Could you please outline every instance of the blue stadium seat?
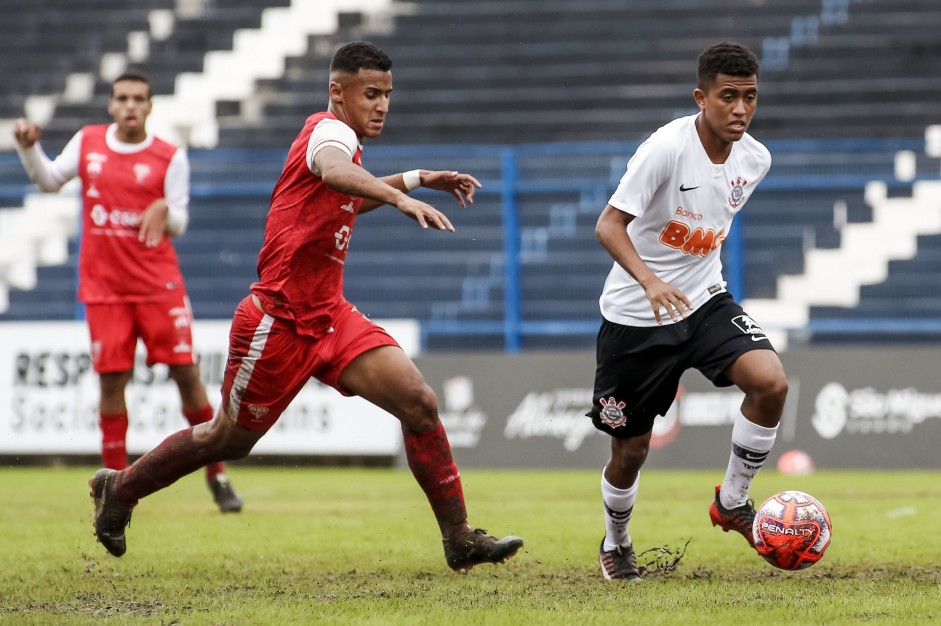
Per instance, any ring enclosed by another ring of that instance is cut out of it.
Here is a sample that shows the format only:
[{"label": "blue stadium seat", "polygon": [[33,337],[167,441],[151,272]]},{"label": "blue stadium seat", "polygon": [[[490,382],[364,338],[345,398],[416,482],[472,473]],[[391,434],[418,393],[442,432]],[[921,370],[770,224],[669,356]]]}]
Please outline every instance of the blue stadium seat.
[{"label": "blue stadium seat", "polygon": [[[372,316],[489,323],[504,316],[503,200],[499,186],[505,145],[516,149],[519,185],[516,198],[523,255],[520,276],[523,321],[597,320],[597,296],[611,261],[594,239],[594,223],[638,142],[662,123],[693,110],[693,58],[703,47],[720,38],[737,39],[763,54],[764,47],[786,53],[763,69],[761,104],[751,132],[773,149],[773,170],[738,221],[746,257],[744,296],[774,297],[779,276],[803,271],[805,249],[840,246],[842,225],[870,221],[873,212],[862,197],[867,180],[890,181],[893,193],[907,193],[906,184],[893,179],[895,151],[915,149],[941,98],[941,82],[935,70],[941,17],[936,0],[877,0],[850,3],[846,20],[827,19],[818,0],[670,0],[654,3],[626,3],[613,0],[519,0],[503,3],[481,0],[416,0],[413,11],[397,13],[390,34],[365,34],[356,16],[345,16],[340,32],[316,38],[308,54],[287,60],[283,77],[258,81],[252,103],[261,117],[242,118],[242,102],[218,102],[221,149],[191,151],[193,192],[190,229],[176,244],[198,317],[227,317],[253,280],[270,195],[288,147],[308,115],[321,107],[330,52],[341,41],[370,38],[393,55],[396,90],[389,126],[366,150],[365,165],[378,174],[438,164],[474,173],[486,184],[475,205],[463,211],[436,194],[421,194],[447,212],[459,231],[453,234],[423,232],[390,207],[360,217],[346,269],[348,297]],[[173,0],[144,0],[129,9],[115,0],[103,0],[78,9],[66,0],[47,0],[45,15],[19,4],[0,27],[0,63],[5,75],[0,117],[18,115],[27,94],[60,92],[69,72],[96,72],[101,54],[126,49],[126,32],[146,29],[149,9],[174,9]],[[151,42],[151,57],[139,67],[152,76],[157,93],[169,92],[178,73],[199,70],[206,51],[231,48],[234,29],[257,26],[264,6],[286,6],[289,0],[215,0],[202,16],[179,19],[169,39]],[[914,285],[932,285],[931,268],[941,257],[941,243],[923,236],[914,259],[892,262],[886,283],[863,287],[857,308],[815,307],[813,318],[872,315],[928,315],[941,308]],[[11,293],[12,309],[0,319],[73,314],[74,285],[65,290],[70,277],[46,268],[36,293]],[[81,124],[106,120],[107,83],[98,81],[90,104],[60,104],[43,142],[55,153]],[[15,202],[27,183],[14,156],[0,154],[0,192]],[[938,177],[939,162],[918,155],[917,176]],[[486,331],[475,346],[501,346],[501,334]],[[44,298],[66,303],[39,311],[31,302]],[[440,334],[429,345],[447,346],[459,340]],[[89,34],[96,20],[110,28]],[[534,347],[549,339],[525,338]],[[36,53],[15,54],[36,45]],[[55,10],[72,9],[69,19]]]}]

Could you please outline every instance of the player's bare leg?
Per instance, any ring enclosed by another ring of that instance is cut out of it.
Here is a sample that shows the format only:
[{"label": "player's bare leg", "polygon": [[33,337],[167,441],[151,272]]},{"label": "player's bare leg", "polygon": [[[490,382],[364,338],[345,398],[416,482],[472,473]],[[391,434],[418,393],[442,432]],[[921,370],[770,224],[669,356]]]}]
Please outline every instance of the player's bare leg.
[{"label": "player's bare leg", "polygon": [[400,348],[393,346],[381,346],[358,356],[341,374],[340,382],[343,387],[384,409],[399,419],[402,425],[408,466],[428,499],[442,533],[445,556],[449,567],[456,571],[467,571],[477,564],[502,562],[514,556],[523,543],[521,537],[509,536],[499,540],[468,524],[461,481],[443,426],[438,418],[435,396],[414,364]]},{"label": "player's bare leg", "polygon": [[[214,415],[196,365],[169,366],[169,376],[177,384],[181,397],[183,413],[189,424],[193,426],[210,421]],[[225,471],[224,464],[220,462],[207,465],[205,469],[207,484],[220,511],[224,513],[242,511],[243,500],[234,488]]]}]

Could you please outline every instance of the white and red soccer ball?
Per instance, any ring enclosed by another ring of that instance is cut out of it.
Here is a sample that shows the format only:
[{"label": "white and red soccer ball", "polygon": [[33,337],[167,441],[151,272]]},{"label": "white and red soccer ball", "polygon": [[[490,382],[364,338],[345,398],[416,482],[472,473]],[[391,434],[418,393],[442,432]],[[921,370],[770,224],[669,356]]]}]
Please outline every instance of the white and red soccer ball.
[{"label": "white and red soccer ball", "polygon": [[831,537],[831,524],[828,512],[818,500],[804,492],[793,490],[779,493],[767,499],[757,510],[752,529],[756,551],[773,566],[786,570],[799,570],[809,567],[821,559],[830,543]]}]

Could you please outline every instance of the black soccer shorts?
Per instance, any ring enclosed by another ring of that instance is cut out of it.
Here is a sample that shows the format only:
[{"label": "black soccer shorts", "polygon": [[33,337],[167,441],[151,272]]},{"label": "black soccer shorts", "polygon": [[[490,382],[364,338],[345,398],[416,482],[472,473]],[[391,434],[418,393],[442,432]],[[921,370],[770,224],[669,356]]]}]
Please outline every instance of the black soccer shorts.
[{"label": "black soccer shorts", "polygon": [[774,349],[769,339],[755,322],[732,298],[728,292],[722,292],[708,301],[685,320],[664,326],[642,327],[626,326],[603,320],[597,337],[596,368],[592,407],[588,414],[596,428],[615,437],[624,438],[646,434],[651,431],[656,417],[665,414],[674,401],[682,374],[691,367],[698,370],[719,388],[733,385],[722,373],[744,353],[758,349]]}]

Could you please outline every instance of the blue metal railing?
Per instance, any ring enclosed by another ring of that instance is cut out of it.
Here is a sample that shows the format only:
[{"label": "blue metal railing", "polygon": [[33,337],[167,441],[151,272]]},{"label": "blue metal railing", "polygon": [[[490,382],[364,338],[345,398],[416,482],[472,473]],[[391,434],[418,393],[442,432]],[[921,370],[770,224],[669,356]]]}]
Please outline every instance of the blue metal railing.
[{"label": "blue metal railing", "polygon": [[[434,336],[503,336],[503,348],[510,351],[520,351],[526,337],[578,336],[590,337],[597,333],[598,320],[527,320],[522,315],[522,290],[518,202],[519,194],[553,191],[595,192],[600,186],[610,193],[616,185],[628,158],[638,144],[604,142],[587,144],[551,144],[514,147],[491,147],[500,158],[501,172],[487,183],[500,186],[504,225],[504,319],[497,321],[432,320],[421,323],[424,342]],[[801,190],[810,192],[826,190],[856,189],[862,191],[869,182],[880,181],[895,189],[909,188],[913,181],[898,181],[892,173],[892,157],[897,150],[924,150],[924,141],[919,138],[879,138],[871,139],[805,140],[784,140],[766,142],[774,155],[815,155],[815,159],[795,159],[804,166],[784,166],[785,174],[775,175],[774,170],[761,185],[762,190]],[[620,159],[619,169],[612,167],[607,180],[596,177],[529,178],[521,174],[529,157],[592,155],[604,154]],[[729,291],[738,299],[747,297],[745,283],[746,261],[743,223],[747,221],[747,214],[736,219],[723,247],[723,262]],[[881,320],[879,324],[869,324],[869,328],[902,333],[907,320]],[[818,333],[845,333],[844,328],[859,327],[815,322],[810,329]],[[844,164],[826,166],[828,152],[849,155]],[[860,156],[870,153],[883,156],[876,161],[878,167],[852,165],[865,160]],[[911,327],[923,332],[928,327],[916,321]],[[937,179],[937,173],[916,178]],[[603,201],[597,208],[598,213],[603,207]]]},{"label": "blue metal railing", "polygon": [[[526,346],[525,338],[573,336],[588,337],[597,333],[598,319],[527,319],[524,313],[521,202],[538,202],[556,192],[583,199],[574,211],[583,215],[600,213],[638,142],[585,142],[529,145],[369,146],[366,166],[378,174],[440,164],[475,174],[485,185],[482,196],[499,202],[503,232],[499,258],[494,256],[490,287],[502,282],[501,319],[472,320],[453,318],[421,320],[423,336],[487,336],[498,339],[504,348],[514,352]],[[895,180],[893,170],[894,152],[908,149],[923,154],[923,138],[877,138],[873,139],[806,139],[766,141],[775,159],[770,176],[761,184],[761,191],[789,190],[794,191],[863,190],[867,183],[877,180],[897,189],[909,188],[912,182]],[[192,194],[194,198],[268,198],[286,153],[272,150],[194,150],[189,153],[193,166]],[[857,332],[919,333],[934,332],[937,326],[922,320],[813,320],[807,328],[811,333],[836,335]],[[743,225],[748,219],[747,212],[737,219],[723,247],[723,260],[730,291],[738,298],[746,297],[745,271],[747,264]],[[14,153],[0,154],[0,198],[11,207],[31,190]],[[917,179],[938,179],[937,163],[931,164],[934,169],[921,168]],[[547,207],[545,218],[548,227],[551,215]]]},{"label": "blue metal railing", "polygon": [[519,174],[518,167],[518,156],[513,149],[505,149],[502,153],[502,182],[501,187],[503,227],[504,282],[504,332],[505,350],[516,353],[521,349],[520,328],[522,320],[522,300],[521,287],[519,211],[517,204],[517,190]]}]

